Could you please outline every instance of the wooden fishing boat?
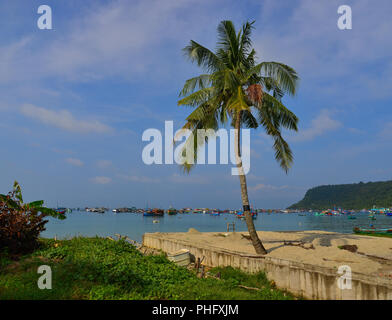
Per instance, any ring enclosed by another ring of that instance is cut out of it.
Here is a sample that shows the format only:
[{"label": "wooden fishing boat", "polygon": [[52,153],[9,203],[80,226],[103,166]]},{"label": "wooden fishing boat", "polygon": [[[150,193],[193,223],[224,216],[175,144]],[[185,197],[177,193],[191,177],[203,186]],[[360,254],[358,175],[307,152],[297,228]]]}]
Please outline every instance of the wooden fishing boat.
[{"label": "wooden fishing boat", "polygon": [[212,210],[210,214],[209,212],[210,215],[215,216],[220,216],[220,212],[217,210]]},{"label": "wooden fishing boat", "polygon": [[167,212],[168,215],[176,215],[177,214],[177,210],[176,209],[171,207],[171,208],[168,209]]},{"label": "wooden fishing boat", "polygon": [[143,216],[153,216],[154,215],[151,209],[147,209],[143,212]]},{"label": "wooden fishing boat", "polygon": [[376,234],[391,235],[392,237],[392,228],[379,228],[371,227],[367,228],[361,227],[354,227],[353,229],[354,233],[359,234]]},{"label": "wooden fishing boat", "polygon": [[164,216],[164,210],[156,208],[155,208],[151,210],[153,211],[152,212],[153,216]]}]

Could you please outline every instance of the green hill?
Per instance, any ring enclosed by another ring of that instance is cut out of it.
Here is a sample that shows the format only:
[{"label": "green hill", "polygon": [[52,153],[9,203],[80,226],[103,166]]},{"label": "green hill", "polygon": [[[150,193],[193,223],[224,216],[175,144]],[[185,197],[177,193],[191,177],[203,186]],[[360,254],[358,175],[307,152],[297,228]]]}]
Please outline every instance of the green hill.
[{"label": "green hill", "polygon": [[339,207],[347,209],[355,209],[372,208],[374,205],[380,207],[392,207],[392,181],[387,181],[383,182],[372,182],[364,183],[362,182],[355,184],[328,185],[315,187],[307,191],[303,199],[297,203],[289,207],[289,209],[326,209],[335,207]]}]

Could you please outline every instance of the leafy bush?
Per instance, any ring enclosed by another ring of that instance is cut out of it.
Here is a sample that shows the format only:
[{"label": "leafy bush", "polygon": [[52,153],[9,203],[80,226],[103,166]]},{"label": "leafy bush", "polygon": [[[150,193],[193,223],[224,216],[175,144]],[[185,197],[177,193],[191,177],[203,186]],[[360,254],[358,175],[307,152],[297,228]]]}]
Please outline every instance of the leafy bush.
[{"label": "leafy bush", "polygon": [[37,247],[37,242],[39,234],[45,229],[45,225],[48,221],[43,218],[47,216],[52,216],[61,219],[65,219],[64,215],[60,214],[54,210],[43,207],[44,201],[36,201],[28,203],[23,203],[21,188],[19,184],[15,180],[13,190],[6,195],[0,194],[0,250],[7,247],[9,253],[17,253],[30,251]]}]

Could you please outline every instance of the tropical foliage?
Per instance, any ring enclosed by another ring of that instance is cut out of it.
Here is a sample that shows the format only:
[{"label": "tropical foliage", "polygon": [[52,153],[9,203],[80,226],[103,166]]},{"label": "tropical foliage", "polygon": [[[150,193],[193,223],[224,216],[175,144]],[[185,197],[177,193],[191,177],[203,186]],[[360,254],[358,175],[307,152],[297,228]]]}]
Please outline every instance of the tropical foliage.
[{"label": "tropical foliage", "polygon": [[[182,99],[178,101],[179,105],[191,106],[195,109],[186,119],[186,123],[183,128],[191,130],[193,134],[193,141],[187,142],[193,144],[195,150],[209,140],[197,141],[197,129],[218,129],[220,125],[230,124],[234,126],[236,118],[240,117],[241,127],[252,128],[262,127],[274,140],[275,158],[286,172],[291,166],[293,159],[292,151],[282,136],[282,128],[297,130],[298,118],[282,103],[282,99],[285,94],[294,95],[297,87],[298,77],[294,69],[282,63],[276,62],[256,62],[256,51],[252,48],[251,35],[254,22],[246,22],[240,31],[236,32],[234,25],[231,21],[222,21],[217,28],[218,35],[217,50],[213,52],[193,40],[184,50],[185,55],[203,69],[205,73],[186,81],[184,86],[180,93]],[[188,171],[192,164],[186,163],[185,166]],[[198,152],[194,152],[195,160]]]},{"label": "tropical foliage", "polygon": [[45,225],[48,221],[43,219],[45,216],[52,216],[61,219],[65,219],[65,216],[58,213],[54,210],[44,207],[44,201],[36,201],[24,204],[20,185],[15,181],[13,188],[13,190],[6,195],[0,193],[0,250],[6,247],[9,252],[25,252],[34,249],[37,245],[37,240],[40,233],[45,229]]},{"label": "tropical foliage", "polygon": [[[234,146],[241,187],[241,195],[247,227],[255,250],[259,255],[267,253],[258,237],[250,214],[246,178],[243,170],[240,149],[240,128],[262,128],[274,141],[275,158],[283,169],[287,172],[293,161],[293,155],[288,143],[282,138],[282,129],[297,130],[298,117],[283,104],[282,99],[285,94],[295,95],[297,86],[298,78],[296,71],[292,68],[280,62],[257,62],[256,51],[252,48],[251,34],[254,22],[246,22],[239,31],[235,30],[234,24],[230,21],[222,21],[217,28],[218,37],[217,48],[214,52],[194,41],[184,48],[185,55],[202,69],[204,73],[186,81],[184,86],[180,93],[181,98],[177,104],[181,106],[188,106],[195,108],[186,119],[186,123],[183,127],[191,132],[185,143],[182,155],[185,159],[184,168],[188,172],[197,161],[198,151],[209,139],[208,135],[202,138],[198,137],[198,130],[209,130],[212,135],[220,126],[231,125],[236,129]],[[188,149],[193,151],[193,159],[186,154]]]},{"label": "tropical foliage", "polygon": [[392,207],[392,181],[387,181],[383,182],[374,182],[351,184],[333,185],[319,186],[308,190],[302,200],[288,208],[295,209],[326,209],[336,207],[340,207],[348,209],[371,209],[374,205],[378,207]]},{"label": "tropical foliage", "polygon": [[[52,239],[42,239],[40,248],[32,254],[24,256],[17,262],[5,261],[0,269],[0,300],[7,299],[90,299],[94,300],[107,299],[187,299],[191,300],[202,299],[242,299],[247,300],[252,299],[271,300],[293,299],[292,295],[275,288],[262,272],[255,274],[249,274],[230,268],[222,268],[209,271],[210,278],[198,278],[194,269],[189,270],[178,266],[168,260],[164,255],[152,256],[145,256],[128,243],[124,241],[116,241],[100,238],[74,238],[70,240],[56,241]],[[37,285],[37,267],[43,264],[48,265],[52,268],[52,290],[40,290]],[[257,288],[260,290],[246,290],[238,285]],[[219,272],[221,276],[219,280],[213,277]]]}]

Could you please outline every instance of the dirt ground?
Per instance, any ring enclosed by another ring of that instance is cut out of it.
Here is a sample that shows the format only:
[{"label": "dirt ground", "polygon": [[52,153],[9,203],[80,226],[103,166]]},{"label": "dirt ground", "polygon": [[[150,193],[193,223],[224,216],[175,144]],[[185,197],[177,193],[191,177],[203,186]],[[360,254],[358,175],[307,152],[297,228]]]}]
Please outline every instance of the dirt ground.
[{"label": "dirt ground", "polygon": [[[337,268],[342,265],[346,265],[350,266],[353,272],[368,274],[392,279],[392,238],[373,237],[350,234],[346,234],[318,231],[282,232],[259,231],[258,234],[268,252],[268,256],[305,263],[328,267]],[[199,232],[193,228],[187,232],[181,233],[160,233],[167,239],[175,239],[187,242],[196,245],[212,247],[223,250],[246,254],[256,254],[252,245],[247,232]]]}]

